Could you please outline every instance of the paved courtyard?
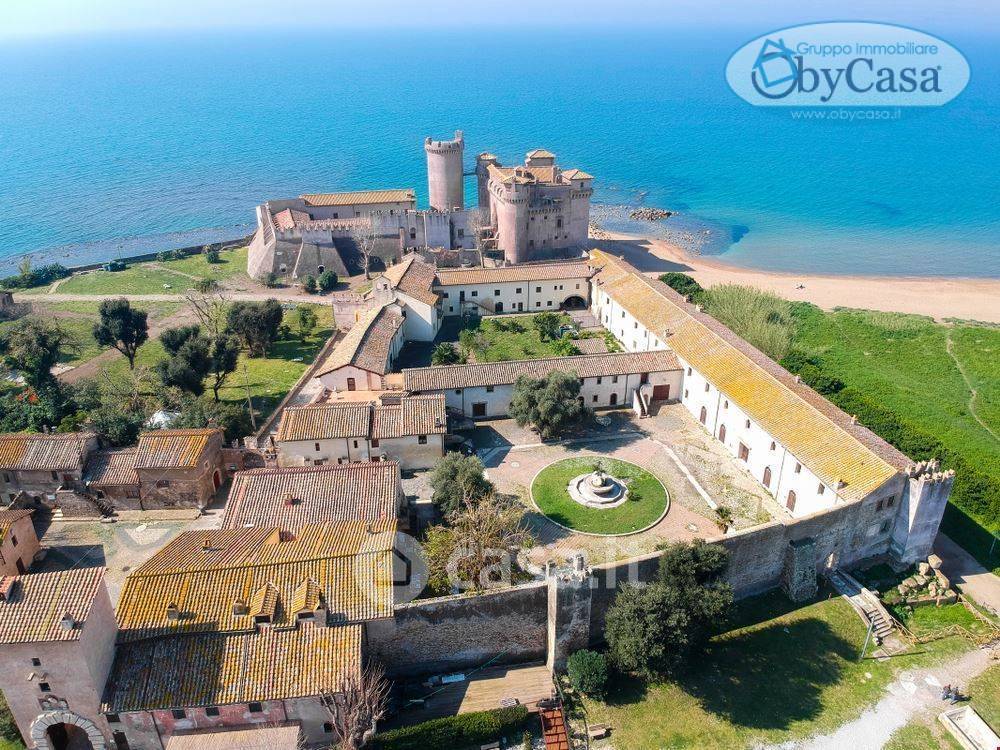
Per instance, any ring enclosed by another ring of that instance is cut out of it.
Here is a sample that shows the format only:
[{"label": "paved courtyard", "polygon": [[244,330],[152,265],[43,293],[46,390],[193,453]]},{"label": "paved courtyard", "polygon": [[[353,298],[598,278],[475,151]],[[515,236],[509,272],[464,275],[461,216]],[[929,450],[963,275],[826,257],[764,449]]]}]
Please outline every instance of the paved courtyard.
[{"label": "paved courtyard", "polygon": [[[533,564],[540,566],[550,557],[560,561],[577,552],[583,552],[592,564],[652,552],[659,543],[711,537],[721,533],[713,504],[731,509],[734,529],[748,528],[781,516],[784,512],[762,487],[698,425],[683,407],[675,404],[662,406],[654,416],[640,420],[627,410],[608,413],[610,424],[591,431],[587,437],[556,444],[541,444],[537,435],[507,419],[478,424],[473,436],[490,478],[501,492],[518,496],[531,510],[527,519],[538,543],[528,556]],[[665,485],[670,497],[670,507],[664,518],[648,530],[627,536],[612,537],[592,536],[564,529],[534,510],[528,489],[539,470],[564,457],[605,456],[630,461],[651,472]]]}]

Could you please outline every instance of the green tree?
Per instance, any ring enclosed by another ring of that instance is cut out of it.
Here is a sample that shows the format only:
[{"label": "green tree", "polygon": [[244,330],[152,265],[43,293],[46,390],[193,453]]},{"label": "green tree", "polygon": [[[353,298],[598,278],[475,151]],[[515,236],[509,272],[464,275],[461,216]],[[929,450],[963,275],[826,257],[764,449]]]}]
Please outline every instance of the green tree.
[{"label": "green tree", "polygon": [[214,401],[219,403],[219,391],[229,376],[237,367],[240,350],[239,343],[233,336],[224,333],[217,337],[211,339],[209,350],[210,365],[208,374],[212,376],[212,389]]},{"label": "green tree", "polygon": [[21,391],[9,391],[0,398],[0,432],[40,431],[46,427],[52,427],[57,425],[75,410],[75,406],[60,383],[54,381],[39,389],[29,387]]},{"label": "green tree", "polygon": [[43,391],[56,381],[50,370],[58,363],[63,350],[70,350],[75,347],[75,343],[69,333],[55,322],[28,317],[18,321],[0,335],[0,353],[6,366],[22,374],[27,384],[37,391]]},{"label": "green tree", "polygon": [[521,426],[532,425],[544,439],[555,438],[584,423],[590,416],[591,412],[579,399],[580,383],[575,374],[561,371],[553,371],[543,379],[535,379],[522,375],[515,383],[508,413]]},{"label": "green tree", "polygon": [[581,355],[581,352],[572,339],[568,338],[566,335],[553,342],[552,349],[555,355],[561,357]]},{"label": "green tree", "polygon": [[542,341],[553,340],[560,338],[561,332],[562,319],[560,315],[552,312],[543,312],[534,316],[532,323],[533,327],[537,330]]},{"label": "green tree", "polygon": [[720,581],[729,563],[729,553],[725,548],[698,540],[691,544],[678,543],[667,546],[660,560],[657,578],[646,586],[627,585],[622,588],[607,614],[605,632],[611,659],[622,671],[654,678],[677,672],[691,663],[692,657],[703,650],[711,636],[723,630],[731,616],[733,605],[733,594],[730,586]]},{"label": "green tree", "polygon": [[134,444],[143,428],[146,417],[141,411],[121,408],[113,404],[103,404],[95,410],[89,412],[87,421],[90,427],[95,431],[108,443],[113,446],[125,446]]},{"label": "green tree", "polygon": [[212,369],[211,344],[208,338],[201,335],[199,326],[193,325],[165,330],[159,339],[169,356],[156,364],[156,372],[164,386],[176,388],[199,397],[204,391],[204,380]]},{"label": "green tree", "polygon": [[219,249],[209,246],[205,246],[203,250],[207,264],[217,264],[221,262],[221,259]]},{"label": "green tree", "polygon": [[296,309],[293,315],[293,322],[298,333],[301,341],[303,341],[312,334],[318,325],[318,317],[313,307],[306,305],[299,305]]},{"label": "green tree", "polygon": [[241,439],[253,433],[251,420],[244,402],[214,402],[185,395],[179,405],[179,416],[171,425],[180,428],[202,428],[212,426],[223,429],[227,441]]},{"label": "green tree", "polygon": [[683,296],[690,298],[692,302],[699,302],[704,291],[703,287],[689,275],[678,272],[667,272],[658,277],[659,280],[669,286]]},{"label": "green tree", "polygon": [[587,650],[578,650],[567,659],[567,672],[570,682],[575,689],[586,695],[599,698],[604,695],[608,678],[607,660],[603,653]]},{"label": "green tree", "polygon": [[104,299],[99,306],[100,321],[93,328],[93,336],[100,345],[116,349],[128,359],[130,369],[134,369],[136,355],[139,348],[148,338],[147,312],[133,308],[125,297],[115,299]]},{"label": "green tree", "polygon": [[338,276],[334,271],[326,270],[318,276],[317,283],[321,292],[328,292],[334,289],[338,283]]},{"label": "green tree", "polygon": [[442,342],[435,347],[431,356],[431,364],[437,366],[441,366],[457,364],[462,362],[462,357],[460,353],[453,343],[447,342]]},{"label": "green tree", "polygon": [[315,294],[318,290],[317,282],[315,277],[311,275],[307,275],[304,280],[303,284],[303,288],[306,293],[311,294]]},{"label": "green tree", "polygon": [[489,340],[483,332],[477,329],[463,329],[459,335],[459,345],[466,359],[470,357],[482,358],[485,354],[489,346]]},{"label": "green tree", "polygon": [[200,278],[195,283],[195,290],[202,294],[209,294],[216,291],[220,288],[219,282],[215,279],[211,278]]},{"label": "green tree", "polygon": [[231,305],[227,313],[227,327],[238,339],[251,357],[263,357],[277,338],[283,315],[281,306],[276,299],[271,298],[263,302],[237,302]]},{"label": "green tree", "polygon": [[430,483],[432,490],[432,501],[445,518],[466,506],[479,502],[493,492],[493,485],[484,475],[484,466],[477,456],[464,456],[459,453],[449,452],[437,463],[431,474]]}]

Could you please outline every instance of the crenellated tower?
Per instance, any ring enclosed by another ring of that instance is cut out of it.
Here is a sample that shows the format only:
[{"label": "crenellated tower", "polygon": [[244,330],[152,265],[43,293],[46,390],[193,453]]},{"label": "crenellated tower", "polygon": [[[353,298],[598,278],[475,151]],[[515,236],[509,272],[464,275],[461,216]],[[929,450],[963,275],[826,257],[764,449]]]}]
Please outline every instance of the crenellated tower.
[{"label": "crenellated tower", "polygon": [[425,150],[427,157],[429,200],[431,208],[442,211],[464,208],[464,139],[462,131],[458,129],[453,140],[434,140],[428,136],[425,140]]},{"label": "crenellated tower", "polygon": [[938,460],[922,461],[906,469],[907,481],[892,532],[891,552],[894,558],[901,563],[912,563],[926,558],[931,552],[952,486],[955,474],[953,470],[940,471]]}]

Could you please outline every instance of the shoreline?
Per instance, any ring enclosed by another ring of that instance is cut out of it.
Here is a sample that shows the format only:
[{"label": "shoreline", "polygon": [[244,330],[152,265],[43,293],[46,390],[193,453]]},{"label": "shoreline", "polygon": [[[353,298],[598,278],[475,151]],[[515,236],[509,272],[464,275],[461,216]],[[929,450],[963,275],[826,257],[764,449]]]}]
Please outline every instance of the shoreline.
[{"label": "shoreline", "polygon": [[624,255],[625,259],[645,274],[655,276],[671,271],[685,272],[705,287],[728,283],[752,286],[771,291],[788,300],[810,302],[826,310],[843,307],[923,315],[939,321],[950,318],[1000,324],[1000,279],[958,277],[831,275],[755,270],[732,265],[712,257],[692,255],[677,245],[661,238],[613,232],[601,229],[601,237],[590,237],[590,244],[617,255]]}]

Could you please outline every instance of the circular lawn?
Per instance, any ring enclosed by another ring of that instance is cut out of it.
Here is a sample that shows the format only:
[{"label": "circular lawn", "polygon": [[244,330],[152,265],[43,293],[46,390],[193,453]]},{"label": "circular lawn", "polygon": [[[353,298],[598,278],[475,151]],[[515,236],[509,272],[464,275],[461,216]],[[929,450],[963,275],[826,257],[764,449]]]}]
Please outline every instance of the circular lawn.
[{"label": "circular lawn", "polygon": [[[603,535],[616,535],[629,534],[644,530],[660,520],[669,506],[668,494],[660,481],[651,473],[632,463],[616,459],[593,456],[558,460],[538,472],[531,485],[531,497],[538,510],[551,520],[564,527],[585,533]],[[622,504],[612,508],[596,508],[584,506],[573,499],[568,492],[568,483],[583,473],[594,471],[598,465],[607,473],[625,483],[628,488],[628,497]]]}]

